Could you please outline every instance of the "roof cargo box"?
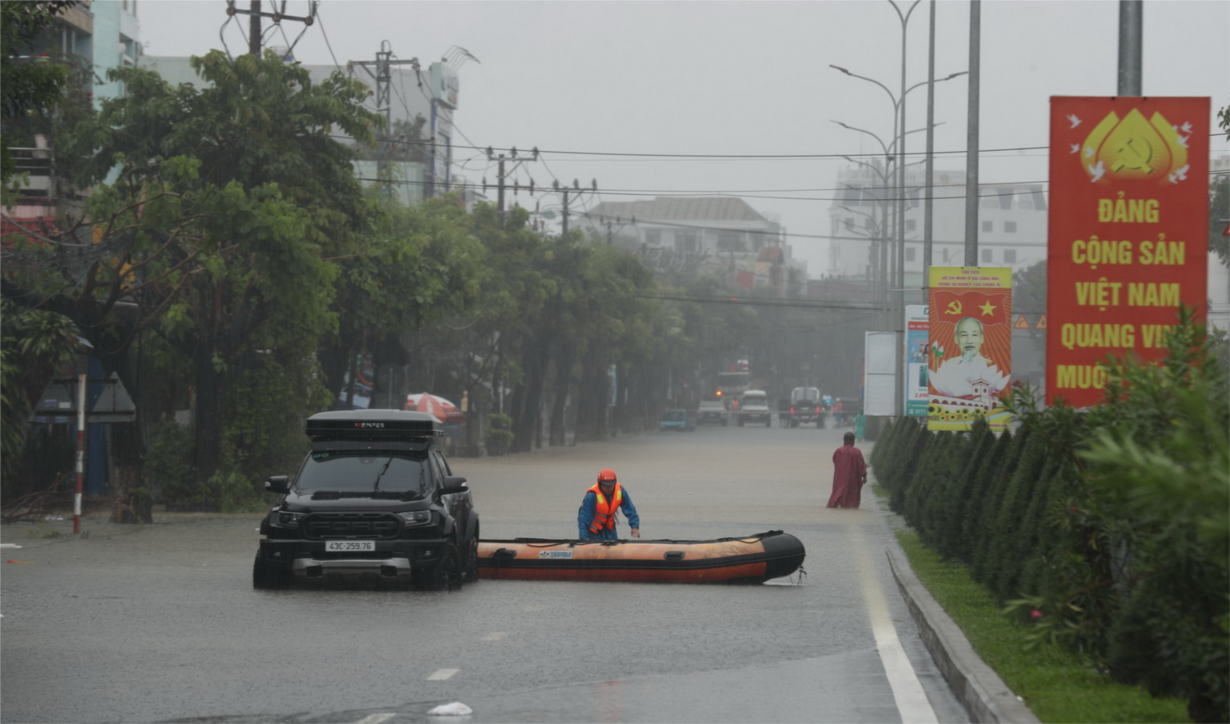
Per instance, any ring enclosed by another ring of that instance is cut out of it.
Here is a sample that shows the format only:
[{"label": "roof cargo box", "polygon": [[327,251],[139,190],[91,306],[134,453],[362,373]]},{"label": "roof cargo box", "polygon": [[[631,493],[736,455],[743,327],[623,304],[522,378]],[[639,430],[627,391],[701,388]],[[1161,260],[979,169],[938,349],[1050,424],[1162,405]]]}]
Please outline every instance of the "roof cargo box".
[{"label": "roof cargo box", "polygon": [[427,413],[395,410],[356,410],[346,411],[321,412],[308,418],[305,427],[306,434],[314,440],[327,439],[372,439],[403,440],[443,436],[443,427],[437,418]]}]

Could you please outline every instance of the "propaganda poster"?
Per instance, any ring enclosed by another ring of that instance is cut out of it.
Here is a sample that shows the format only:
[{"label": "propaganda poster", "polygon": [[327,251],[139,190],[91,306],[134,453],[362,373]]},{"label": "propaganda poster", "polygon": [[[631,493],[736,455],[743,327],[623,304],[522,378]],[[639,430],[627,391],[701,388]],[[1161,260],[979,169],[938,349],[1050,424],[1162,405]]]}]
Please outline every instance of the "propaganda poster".
[{"label": "propaganda poster", "polygon": [[976,419],[985,418],[993,430],[1007,430],[1009,418],[1003,402],[1010,392],[1012,320],[1011,309],[1011,269],[984,267],[931,267],[929,281],[929,325],[930,355],[928,367],[928,430],[969,430]]}]

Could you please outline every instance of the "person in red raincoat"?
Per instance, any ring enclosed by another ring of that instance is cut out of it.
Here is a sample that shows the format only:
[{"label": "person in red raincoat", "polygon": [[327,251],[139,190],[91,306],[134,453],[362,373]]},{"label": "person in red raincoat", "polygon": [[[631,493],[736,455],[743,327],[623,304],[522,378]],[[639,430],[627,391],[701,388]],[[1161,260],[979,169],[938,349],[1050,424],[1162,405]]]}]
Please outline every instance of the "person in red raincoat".
[{"label": "person in red raincoat", "polygon": [[854,446],[856,436],[852,431],[844,434],[844,445],[833,453],[834,475],[831,496],[827,504],[827,508],[859,508],[861,500],[861,489],[867,479],[867,468],[861,451]]}]

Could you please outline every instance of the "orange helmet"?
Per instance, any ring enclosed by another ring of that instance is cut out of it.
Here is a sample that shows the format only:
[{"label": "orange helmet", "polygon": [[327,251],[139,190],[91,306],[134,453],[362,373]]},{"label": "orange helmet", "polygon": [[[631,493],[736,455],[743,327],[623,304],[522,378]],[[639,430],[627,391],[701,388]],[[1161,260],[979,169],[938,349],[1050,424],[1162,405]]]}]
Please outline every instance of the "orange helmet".
[{"label": "orange helmet", "polygon": [[617,479],[615,472],[610,469],[604,469],[599,472],[597,479],[597,482],[601,483],[606,482],[615,483]]}]

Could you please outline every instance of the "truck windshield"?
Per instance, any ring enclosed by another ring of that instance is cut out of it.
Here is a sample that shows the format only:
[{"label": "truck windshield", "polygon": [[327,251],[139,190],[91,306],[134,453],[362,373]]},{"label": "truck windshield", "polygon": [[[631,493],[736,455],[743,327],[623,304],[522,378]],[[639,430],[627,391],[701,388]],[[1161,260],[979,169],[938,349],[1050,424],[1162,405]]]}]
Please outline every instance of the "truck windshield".
[{"label": "truck windshield", "polygon": [[301,492],[322,491],[356,492],[375,491],[426,493],[425,486],[429,478],[426,461],[423,456],[409,453],[374,453],[370,451],[318,451],[310,454],[301,469],[295,483],[296,489]]}]

